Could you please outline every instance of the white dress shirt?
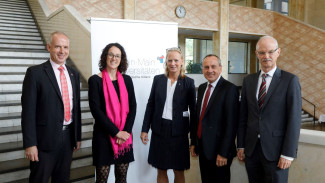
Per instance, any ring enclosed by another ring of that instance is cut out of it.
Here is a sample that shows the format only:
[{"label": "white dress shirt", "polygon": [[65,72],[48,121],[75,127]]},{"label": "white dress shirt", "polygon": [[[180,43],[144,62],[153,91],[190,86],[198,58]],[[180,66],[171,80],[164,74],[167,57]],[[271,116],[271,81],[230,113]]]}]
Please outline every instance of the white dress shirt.
[{"label": "white dress shirt", "polygon": [[202,100],[200,112],[200,116],[201,114],[201,113],[204,101],[205,96],[207,91],[209,87],[209,84],[213,85],[212,86],[210,90],[210,93],[207,104],[208,106],[209,101],[214,90],[217,84],[220,79],[221,75],[219,75],[218,79],[212,83],[207,82],[207,86],[204,93]]},{"label": "white dress shirt", "polygon": [[274,68],[267,73],[266,73],[261,70],[258,81],[257,89],[256,98],[258,100],[259,89],[262,82],[262,74],[267,74],[266,79],[265,77],[266,83],[266,94],[267,92],[269,87],[272,80],[274,74],[277,67]]},{"label": "white dress shirt", "polygon": [[[67,82],[69,94],[70,103],[71,117],[72,115],[73,102],[73,97],[72,86],[69,74],[65,65],[66,64],[61,65],[64,67],[64,72]],[[61,66],[55,63],[55,62],[50,59],[50,62],[54,71],[56,79],[58,83],[59,88],[62,96],[61,84],[60,79],[60,72],[58,68]],[[72,116],[69,121],[65,121],[65,119],[64,118],[63,124],[65,125],[69,125],[72,121]]]},{"label": "white dress shirt", "polygon": [[167,86],[166,100],[165,103],[163,112],[162,117],[162,118],[170,120],[172,120],[172,114],[173,108],[172,103],[173,105],[173,99],[174,93],[177,83],[177,81],[174,82],[172,86],[171,81],[172,80],[168,79]]}]

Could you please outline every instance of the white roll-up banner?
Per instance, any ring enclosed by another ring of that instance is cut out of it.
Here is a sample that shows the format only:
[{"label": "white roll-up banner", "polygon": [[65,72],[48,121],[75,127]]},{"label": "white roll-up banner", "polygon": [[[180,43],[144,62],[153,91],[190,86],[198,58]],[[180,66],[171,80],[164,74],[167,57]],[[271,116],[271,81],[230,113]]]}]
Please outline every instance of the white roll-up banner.
[{"label": "white roll-up banner", "polygon": [[[140,137],[141,129],[145,110],[148,98],[150,93],[153,77],[164,72],[163,63],[165,61],[166,53],[166,49],[172,47],[177,47],[178,43],[178,24],[171,22],[155,22],[127,20],[95,18],[91,18],[91,40],[92,62],[92,74],[99,74],[98,64],[102,51],[107,44],[116,42],[121,44],[125,49],[127,55],[129,66],[126,74],[131,75],[134,85],[137,104],[137,112],[133,130],[133,146],[135,161],[130,164],[127,177],[127,182],[136,183],[151,183],[156,182],[157,170],[147,163],[150,142],[146,145],[142,144]],[[110,171],[108,182],[115,182],[113,164]],[[168,174],[171,183],[174,179],[173,172],[169,169]],[[151,136],[151,130],[149,133],[149,141]]]}]

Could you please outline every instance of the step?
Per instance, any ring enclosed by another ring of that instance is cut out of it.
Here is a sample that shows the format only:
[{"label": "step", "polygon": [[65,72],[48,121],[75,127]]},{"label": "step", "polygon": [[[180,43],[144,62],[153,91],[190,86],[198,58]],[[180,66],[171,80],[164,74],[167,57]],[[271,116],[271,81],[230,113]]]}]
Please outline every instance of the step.
[{"label": "step", "polygon": [[22,81],[0,81],[0,92],[5,92],[14,90],[21,91],[22,91],[22,87],[23,83]]},{"label": "step", "polygon": [[44,45],[43,41],[41,40],[27,40],[11,39],[0,39],[0,43],[19,44],[24,44],[39,45]]},{"label": "step", "polygon": [[[33,36],[31,37],[35,36],[39,36],[39,37],[41,36],[39,32],[35,31],[35,29],[24,29],[26,30],[28,31],[21,31],[22,30],[23,30],[22,28],[12,27],[4,27],[1,29],[9,29],[7,30],[0,30],[0,34],[7,35],[11,35],[26,36],[26,37]],[[30,31],[27,30],[32,30],[33,31]],[[20,30],[18,29],[22,29]],[[14,30],[15,29],[17,30]]]},{"label": "step", "polygon": [[0,22],[0,26],[3,27],[1,26],[6,27],[13,27],[26,28],[33,29],[37,29],[36,25],[24,25],[12,23],[6,23]]},{"label": "step", "polygon": [[29,67],[28,65],[24,66],[19,65],[13,66],[15,65],[9,65],[9,66],[2,64],[0,64],[0,75],[3,72],[9,72],[14,74],[15,73],[25,73],[28,67]]},{"label": "step", "polygon": [[41,52],[42,51],[37,52],[21,51],[1,51],[0,49],[0,57],[10,57],[14,58],[17,57],[22,58],[20,57],[31,58],[49,58],[50,56],[50,54],[46,51],[45,50]]},{"label": "step", "polygon": [[306,122],[313,122],[314,118],[312,117],[307,117],[309,118],[305,118],[301,119],[301,122],[305,123]]},{"label": "step", "polygon": [[32,16],[31,12],[16,12],[18,11],[14,12],[10,11],[12,10],[0,9],[0,13],[9,14],[14,15],[18,15],[23,16],[21,15],[28,16]]},{"label": "step", "polygon": [[0,20],[16,21],[25,22],[31,22],[35,23],[34,19],[32,17],[30,18],[14,17],[10,16],[2,16],[1,15]]},{"label": "step", "polygon": [[46,50],[46,46],[42,45],[38,45],[24,44],[14,44],[10,43],[4,44],[5,43],[0,43],[0,50],[1,48],[10,49],[16,49],[14,50],[21,49],[31,49],[42,50]]},{"label": "step", "polygon": [[29,6],[28,8],[27,4],[23,4],[11,3],[0,1],[0,7],[8,9],[24,10],[29,10]]},{"label": "step", "polygon": [[[21,91],[9,91],[7,92],[0,92],[0,103],[4,102],[17,100],[21,100]],[[80,97],[83,98],[88,98],[88,90],[86,89],[82,89],[80,93]],[[1,79],[1,75],[0,77]]]},{"label": "step", "polygon": [[[25,157],[24,155],[23,142],[21,141],[16,142],[2,143],[0,147],[0,158],[2,161],[6,161],[24,158]],[[91,147],[92,143],[92,132],[82,132],[82,137],[81,148]]]},{"label": "step", "polygon": [[2,82],[4,81],[0,82],[0,92],[3,92],[13,90],[17,90],[21,91],[22,89],[22,83],[24,82],[20,81],[16,81],[4,82],[6,81]]},{"label": "step", "polygon": [[[86,166],[77,168],[75,168],[71,169],[70,175],[70,179],[71,183],[91,183],[95,181],[95,167],[91,165]],[[29,173],[26,177],[24,174],[25,179],[23,179],[7,182],[8,183],[29,183],[28,179]]]},{"label": "step", "polygon": [[35,22],[33,21],[26,21],[12,20],[4,19],[0,19],[0,23],[6,24],[17,25],[21,25],[32,26],[36,26]]},{"label": "step", "polygon": [[[5,135],[15,135],[20,134],[22,133],[21,128],[21,123],[17,126],[1,127],[0,130],[0,135],[1,137]],[[88,132],[93,131],[94,118],[85,118],[85,119],[81,119],[82,127],[82,132]],[[4,142],[5,140],[0,138],[0,144],[2,143],[6,143],[8,142]],[[9,142],[13,141],[12,139],[11,141],[7,141]],[[19,138],[21,138],[20,136]]]},{"label": "step", "polygon": [[[6,143],[13,142],[22,141],[22,137],[21,126],[16,126],[12,127],[2,127],[0,133],[0,146],[2,143]],[[82,120],[82,127],[81,131],[84,132],[92,132],[93,130],[93,119],[86,119]]]},{"label": "step", "polygon": [[[29,168],[29,163],[31,162],[25,158],[21,158],[23,159],[18,159],[14,160],[4,161],[0,162],[0,174],[2,174],[25,169]],[[87,148],[80,149],[80,150],[74,153],[73,154],[73,161],[79,159],[91,157],[92,153],[92,149],[91,147],[87,147]]]},{"label": "step", "polygon": [[[19,112],[15,112],[17,113],[0,113],[0,127],[4,127],[19,126],[21,125],[21,113]],[[86,107],[85,108],[81,108],[81,119],[86,119],[93,118],[93,117],[90,111],[90,108]]]},{"label": "step", "polygon": [[9,13],[14,13],[12,14],[19,13],[29,13],[30,14],[31,13],[30,10],[25,8],[26,9],[22,9],[10,8],[2,6],[0,6],[0,10],[3,11],[9,11]]},{"label": "step", "polygon": [[18,18],[30,20],[30,19],[34,20],[31,14],[29,15],[25,15],[13,14],[9,14],[6,12],[7,13],[0,12],[0,16],[3,17],[7,17],[5,18],[9,17]]},{"label": "step", "polygon": [[[17,159],[19,160],[9,161],[3,162],[3,165],[9,165],[9,169],[2,171],[7,173],[1,173],[0,175],[0,179],[5,182],[13,181],[17,181],[18,180],[22,181],[22,179],[28,179],[30,171],[29,168],[29,161],[26,160],[28,159]],[[91,147],[87,147],[89,148],[84,148],[74,153],[73,154],[73,159],[71,165],[71,171],[76,170],[78,170],[79,174],[81,173],[81,168],[92,165],[92,154]],[[73,175],[72,171],[71,173],[71,179],[76,178],[80,178],[80,174],[78,177],[77,174]],[[90,175],[90,173],[87,174]],[[93,170],[92,168],[91,171]]]},{"label": "step", "polygon": [[[21,102],[20,100],[16,101],[8,101],[0,103],[0,114],[9,113],[13,113],[20,112],[22,111]],[[81,98],[80,104],[81,108],[87,108],[89,107],[89,103],[87,99],[88,98]]]},{"label": "step", "polygon": [[306,118],[309,117],[309,114],[302,114],[301,116],[302,118]]},{"label": "step", "polygon": [[[21,80],[22,82],[25,76],[25,72],[10,72],[8,73],[0,72],[0,82],[3,81],[13,81],[18,80],[20,81]],[[1,99],[1,95],[0,97],[0,101],[2,101]]]},{"label": "step", "polygon": [[12,12],[13,13],[18,12],[22,12],[31,13],[28,6],[18,6],[11,4],[6,4],[8,5],[1,3],[0,4],[0,9],[3,10],[11,10]]},{"label": "step", "polygon": [[27,6],[27,4],[25,0],[17,0],[19,1],[11,0],[0,0],[0,2],[8,4],[18,5],[22,5],[23,7],[23,5]]},{"label": "step", "polygon": [[27,40],[42,40],[42,37],[38,36],[34,37],[35,36],[27,36],[29,37],[18,35],[0,35],[0,39],[12,39]]},{"label": "step", "polygon": [[15,64],[20,65],[24,64],[31,65],[36,65],[46,62],[48,59],[48,57],[47,57],[41,58],[43,57],[36,58],[32,58],[32,59],[24,57],[19,58],[19,57],[14,58],[10,57],[0,57],[0,64]]}]

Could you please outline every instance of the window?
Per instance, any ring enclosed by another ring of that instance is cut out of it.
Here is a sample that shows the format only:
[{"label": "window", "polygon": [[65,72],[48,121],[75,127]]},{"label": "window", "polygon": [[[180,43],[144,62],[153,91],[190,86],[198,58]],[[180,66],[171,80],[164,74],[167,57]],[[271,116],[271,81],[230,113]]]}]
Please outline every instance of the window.
[{"label": "window", "polygon": [[248,43],[244,42],[229,42],[228,59],[228,73],[234,73],[238,74],[247,73],[246,67],[247,63],[248,55],[247,57],[248,49]]},{"label": "window", "polygon": [[[202,73],[202,62],[205,56],[209,54],[213,53],[213,49],[212,40],[186,38],[185,43],[185,57],[186,73],[195,74]],[[248,42],[229,42],[228,56],[228,73],[247,73],[248,48]]]},{"label": "window", "polygon": [[189,73],[194,73],[192,74],[198,73],[202,73],[202,62],[205,56],[212,53],[212,40],[198,39],[187,38],[185,42],[185,52],[186,72]]}]

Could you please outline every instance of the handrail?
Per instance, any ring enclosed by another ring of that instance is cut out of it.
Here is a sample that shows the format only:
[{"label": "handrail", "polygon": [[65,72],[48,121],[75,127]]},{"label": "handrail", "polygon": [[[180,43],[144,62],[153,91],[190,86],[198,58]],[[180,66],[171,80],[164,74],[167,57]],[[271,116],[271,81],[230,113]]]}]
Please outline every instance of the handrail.
[{"label": "handrail", "polygon": [[303,97],[301,97],[302,99],[306,101],[312,105],[313,105],[313,114],[314,112],[313,116],[313,121],[315,126],[315,122],[316,110],[316,105]]}]

